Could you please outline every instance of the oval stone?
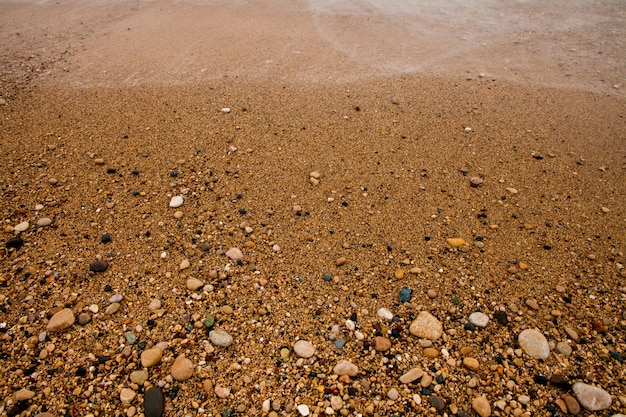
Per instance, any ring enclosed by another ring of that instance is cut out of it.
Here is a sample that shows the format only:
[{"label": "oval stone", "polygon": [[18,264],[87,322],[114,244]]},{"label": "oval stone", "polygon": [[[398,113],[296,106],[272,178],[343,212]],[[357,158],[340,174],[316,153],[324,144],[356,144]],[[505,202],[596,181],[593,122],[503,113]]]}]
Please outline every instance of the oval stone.
[{"label": "oval stone", "polygon": [[545,359],[549,357],[550,350],[548,342],[543,334],[538,329],[527,329],[522,331],[518,337],[519,344],[523,351],[530,356],[537,359]]},{"label": "oval stone", "polygon": [[411,334],[417,337],[432,340],[439,339],[443,333],[443,327],[440,321],[428,312],[423,311],[418,314],[416,319],[411,324],[409,330]]}]

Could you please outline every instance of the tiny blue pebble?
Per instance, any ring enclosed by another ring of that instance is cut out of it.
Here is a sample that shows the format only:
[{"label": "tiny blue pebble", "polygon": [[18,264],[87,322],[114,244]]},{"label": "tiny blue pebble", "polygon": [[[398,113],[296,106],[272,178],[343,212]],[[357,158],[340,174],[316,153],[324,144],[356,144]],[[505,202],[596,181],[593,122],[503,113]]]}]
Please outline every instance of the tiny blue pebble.
[{"label": "tiny blue pebble", "polygon": [[411,299],[412,291],[410,288],[406,288],[406,287],[401,289],[399,297],[400,302],[405,303],[410,301]]}]

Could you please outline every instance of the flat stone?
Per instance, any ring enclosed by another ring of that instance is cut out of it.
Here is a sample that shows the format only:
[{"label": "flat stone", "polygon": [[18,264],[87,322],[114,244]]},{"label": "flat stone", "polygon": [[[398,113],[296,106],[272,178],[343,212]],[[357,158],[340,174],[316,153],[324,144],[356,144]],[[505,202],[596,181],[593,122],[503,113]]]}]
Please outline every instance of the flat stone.
[{"label": "flat stone", "polygon": [[340,360],[333,369],[333,374],[341,376],[345,375],[353,377],[357,375],[359,371],[357,366],[346,360]]},{"label": "flat stone", "polygon": [[123,388],[120,393],[120,401],[124,404],[129,404],[133,401],[136,396],[136,392],[133,390],[129,388]]},{"label": "flat stone", "polygon": [[32,391],[25,388],[24,388],[14,393],[14,397],[16,401],[24,401],[29,400],[35,396],[35,392]]},{"label": "flat stone", "polygon": [[209,334],[209,338],[212,344],[222,347],[226,347],[230,346],[233,342],[233,338],[230,334],[223,330],[212,330]]},{"label": "flat stone", "polygon": [[411,334],[417,337],[432,340],[437,340],[443,335],[443,328],[442,323],[428,312],[423,311],[418,314],[416,319],[410,324],[409,330]]},{"label": "flat stone", "polygon": [[74,324],[75,320],[74,312],[71,309],[67,308],[61,310],[52,316],[50,320],[47,325],[47,331],[53,332],[63,330],[69,327]]},{"label": "flat stone", "polygon": [[195,291],[204,286],[204,284],[202,281],[195,278],[189,278],[186,283],[186,286],[188,290]]},{"label": "flat stone", "polygon": [[569,338],[577,342],[580,340],[578,333],[572,328],[571,327],[567,327],[564,329]]},{"label": "flat stone", "polygon": [[52,219],[45,217],[40,219],[36,222],[37,226],[41,227],[45,227],[51,225],[52,223]]},{"label": "flat stone", "polygon": [[525,303],[528,307],[534,310],[538,310],[539,308],[539,306],[536,300],[532,299],[528,299]]},{"label": "flat stone", "polygon": [[519,344],[523,351],[530,356],[537,359],[544,359],[548,358],[550,351],[549,345],[544,335],[538,329],[527,329],[522,331],[518,337]]},{"label": "flat stone", "polygon": [[408,384],[413,382],[420,378],[424,375],[424,371],[420,368],[415,367],[417,368],[413,368],[404,374],[399,378],[400,382],[404,384]]},{"label": "flat stone", "polygon": [[295,344],[293,348],[295,353],[302,358],[308,358],[312,357],[315,353],[315,348],[311,342],[303,340],[298,340]]},{"label": "flat stone", "polygon": [[439,356],[439,352],[437,349],[430,347],[428,347],[424,349],[424,355],[429,358],[435,358]]},{"label": "flat stone", "polygon": [[375,339],[375,350],[380,352],[384,352],[388,351],[391,347],[391,341],[387,338],[379,336],[378,335]]},{"label": "flat stone", "polygon": [[441,398],[437,396],[432,396],[429,400],[430,405],[433,407],[438,411],[442,411],[445,407],[445,401]]},{"label": "flat stone", "polygon": [[491,414],[491,407],[489,402],[486,397],[482,396],[472,399],[472,408],[479,416],[484,417],[489,417]]},{"label": "flat stone", "polygon": [[473,371],[475,371],[479,369],[479,363],[477,359],[471,357],[467,357],[463,359],[463,363],[464,367]]},{"label": "flat stone", "polygon": [[227,257],[234,261],[238,261],[243,260],[243,255],[242,251],[238,248],[237,247],[234,247],[225,252],[225,254]]},{"label": "flat stone", "polygon": [[177,208],[181,206],[182,206],[184,201],[182,196],[173,196],[169,204],[169,207],[173,208]]},{"label": "flat stone", "polygon": [[148,371],[144,370],[137,370],[132,372],[131,371],[130,378],[131,382],[132,382],[140,386],[141,386],[148,380],[149,376]]},{"label": "flat stone", "polygon": [[304,417],[309,416],[310,412],[310,411],[309,407],[305,404],[300,404],[296,407],[300,415]]},{"label": "flat stone", "polygon": [[29,227],[30,225],[28,221],[24,221],[16,225],[13,230],[17,232],[22,232],[26,231]]},{"label": "flat stone", "polygon": [[145,417],[161,417],[163,414],[165,403],[164,395],[159,387],[152,387],[145,392],[144,399],[144,405],[145,409],[144,413]]},{"label": "flat stone", "polygon": [[480,177],[471,177],[470,180],[470,186],[473,187],[478,187],[483,184],[484,180]]},{"label": "flat stone", "polygon": [[477,327],[485,328],[487,325],[489,321],[489,317],[483,313],[481,312],[473,312],[469,317],[469,322],[473,324]]},{"label": "flat stone", "polygon": [[580,405],[577,400],[572,396],[567,394],[562,397],[564,401],[569,412],[570,413],[574,415],[578,415],[580,413],[581,409],[580,410]]},{"label": "flat stone", "polygon": [[158,299],[152,299],[148,306],[148,308],[150,311],[154,311],[160,309],[162,304],[161,305],[161,301]]},{"label": "flat stone", "polygon": [[99,260],[91,263],[89,268],[92,272],[96,273],[100,273],[105,272],[108,268],[109,266],[107,262],[103,260]]},{"label": "flat stone", "polygon": [[612,399],[610,394],[602,388],[597,387],[583,383],[577,383],[573,385],[573,390],[576,398],[580,404],[586,409],[590,411],[599,411],[604,410],[610,407],[612,403]]},{"label": "flat stone", "polygon": [[162,357],[162,350],[158,347],[153,347],[143,351],[141,354],[141,363],[143,367],[148,368],[152,367],[159,363]]},{"label": "flat stone", "polygon": [[119,303],[111,303],[105,310],[105,314],[107,315],[111,315],[116,313],[121,308],[121,304]]},{"label": "flat stone", "polygon": [[194,371],[194,367],[192,362],[183,355],[179,355],[176,359],[172,365],[170,372],[173,378],[178,381],[184,381],[188,379],[193,375]]},{"label": "flat stone", "polygon": [[446,241],[449,244],[454,247],[460,247],[466,244],[466,243],[465,239],[461,238],[447,238]]}]

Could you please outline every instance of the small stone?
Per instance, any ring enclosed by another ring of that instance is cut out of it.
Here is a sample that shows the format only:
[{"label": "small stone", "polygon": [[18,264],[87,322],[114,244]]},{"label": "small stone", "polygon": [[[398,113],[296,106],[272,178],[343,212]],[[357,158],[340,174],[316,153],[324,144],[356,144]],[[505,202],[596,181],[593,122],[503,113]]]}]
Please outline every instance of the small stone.
[{"label": "small stone", "polygon": [[103,260],[99,260],[91,263],[89,268],[92,272],[96,273],[100,273],[105,272],[108,268],[109,266],[107,262]]},{"label": "small stone", "polygon": [[141,354],[141,363],[143,367],[148,368],[154,366],[159,363],[162,357],[162,350],[158,347],[155,347],[144,350]]},{"label": "small stone", "polygon": [[346,258],[342,256],[335,261],[336,265],[336,266],[340,266],[344,265],[347,261],[347,259]]},{"label": "small stone", "polygon": [[37,226],[41,227],[45,227],[51,225],[52,223],[52,219],[45,217],[40,219],[36,222]]},{"label": "small stone", "polygon": [[380,352],[384,352],[388,351],[391,347],[391,341],[387,338],[379,336],[378,335],[375,339],[375,350]]},{"label": "small stone", "polygon": [[424,356],[428,357],[429,358],[434,358],[438,357],[439,353],[440,352],[436,349],[431,347],[428,347],[424,349]]},{"label": "small stone", "polygon": [[172,365],[170,372],[173,378],[178,381],[184,381],[188,379],[193,375],[194,371],[194,367],[192,362],[183,355],[179,355],[176,359]]},{"label": "small stone", "polygon": [[470,178],[470,186],[474,188],[478,187],[482,185],[484,181],[481,177],[476,177],[476,176]]},{"label": "small stone", "polygon": [[137,370],[135,371],[134,371],[130,374],[130,378],[131,382],[132,382],[140,386],[141,386],[148,380],[149,376],[148,371],[144,370]]},{"label": "small stone", "polygon": [[483,313],[481,312],[473,312],[469,317],[469,321],[473,324],[478,327],[484,328],[487,326],[489,319],[490,318]]},{"label": "small stone", "polygon": [[101,243],[107,243],[111,242],[111,236],[108,234],[102,234],[101,237]]},{"label": "small stone", "polygon": [[303,340],[298,340],[295,344],[293,348],[295,353],[300,357],[307,359],[311,357],[315,354],[315,348],[311,342]]},{"label": "small stone", "polygon": [[429,400],[430,405],[433,407],[438,411],[442,411],[445,407],[445,401],[441,398],[437,396],[432,396]]},{"label": "small stone", "polygon": [[564,329],[569,338],[577,342],[580,340],[579,337],[578,333],[572,328],[571,327],[567,327]]},{"label": "small stone", "polygon": [[116,294],[109,298],[109,303],[120,303],[123,299],[124,298],[122,294]]},{"label": "small stone", "polygon": [[466,368],[471,370],[476,372],[479,368],[479,363],[477,359],[471,357],[467,357],[463,359],[463,364]]},{"label": "small stone", "polygon": [[309,407],[305,404],[300,404],[296,407],[300,415],[304,417],[309,416],[310,412]]},{"label": "small stone", "polygon": [[433,289],[428,289],[427,292],[427,296],[431,299],[435,299],[437,296],[437,292]]},{"label": "small stone", "polygon": [[169,207],[173,208],[177,208],[181,206],[182,206],[184,201],[182,196],[173,196],[169,204]]},{"label": "small stone", "polygon": [[466,243],[465,239],[461,238],[447,238],[446,241],[447,242],[452,246],[457,248],[462,246],[466,244]]},{"label": "small stone", "polygon": [[472,403],[472,409],[481,417],[489,417],[491,414],[491,407],[489,401],[483,396],[473,398]]},{"label": "small stone", "polygon": [[243,260],[243,254],[239,248],[235,247],[228,249],[228,251],[224,253],[227,257],[234,261],[238,261]]},{"label": "small stone", "polygon": [[35,392],[32,391],[25,388],[22,389],[14,393],[14,397],[16,401],[24,401],[29,400],[35,396]]},{"label": "small stone", "polygon": [[437,340],[443,335],[443,327],[440,321],[433,316],[429,312],[421,311],[416,318],[411,324],[409,330],[411,334],[419,338],[423,338],[431,340]]},{"label": "small stone", "polygon": [[26,231],[29,227],[30,225],[28,221],[24,221],[16,225],[13,230],[16,232],[22,232]]},{"label": "small stone", "polygon": [[183,260],[182,260],[179,266],[179,270],[181,270],[181,271],[189,267],[190,265],[190,264],[189,260],[185,259]]},{"label": "small stone", "polygon": [[47,331],[52,332],[63,330],[69,327],[74,324],[75,320],[74,314],[72,310],[68,308],[61,310],[52,316],[50,320],[47,325]]},{"label": "small stone", "polygon": [[230,334],[223,330],[212,330],[209,334],[209,338],[212,344],[222,347],[229,347],[233,342],[233,338]]},{"label": "small stone", "polygon": [[405,288],[407,287],[400,289],[399,300],[400,302],[405,303],[411,301],[412,291],[410,288]]},{"label": "small stone", "polygon": [[420,368],[413,368],[407,372],[400,377],[400,382],[404,384],[408,384],[413,382],[420,378],[424,375],[424,371]]},{"label": "small stone", "polygon": [[231,392],[230,388],[228,388],[218,384],[218,385],[215,386],[214,391],[217,396],[218,397],[222,399],[228,398],[229,397]]},{"label": "small stone", "polygon": [[226,107],[223,108],[222,107],[220,111],[225,114],[227,114],[231,112],[231,109]]},{"label": "small stone", "polygon": [[572,352],[572,349],[569,343],[561,341],[556,344],[556,349],[557,351],[565,356],[570,356]]},{"label": "small stone", "polygon": [[78,323],[83,326],[91,322],[92,317],[91,316],[89,313],[84,312],[78,315]]},{"label": "small stone", "polygon": [[310,178],[313,178],[318,180],[322,177],[321,176],[320,172],[316,171],[314,171],[309,174]]},{"label": "small stone", "polygon": [[577,383],[573,385],[573,390],[577,400],[584,408],[590,411],[599,411],[604,410],[610,407],[612,403],[612,399],[610,394],[602,388],[597,387],[583,383]]},{"label": "small stone", "polygon": [[391,321],[393,318],[393,313],[387,309],[385,308],[381,308],[377,311],[377,315],[382,318]]},{"label": "small stone", "polygon": [[513,195],[514,195],[518,194],[518,190],[514,188],[510,187],[508,187],[507,189],[506,187],[506,191]]},{"label": "small stone", "polygon": [[7,249],[11,249],[12,248],[17,250],[21,248],[24,244],[24,243],[23,239],[17,236],[13,237],[8,240],[7,241],[5,245]]},{"label": "small stone", "polygon": [[580,405],[576,399],[572,396],[567,394],[562,397],[564,401],[569,412],[574,415],[578,415],[580,413],[581,409],[580,410]]},{"label": "small stone", "polygon": [[341,409],[343,407],[344,403],[343,399],[340,396],[336,395],[332,395],[330,399],[330,404],[332,409],[336,411]]},{"label": "small stone", "polygon": [[189,278],[186,283],[186,285],[187,289],[191,291],[195,291],[204,286],[203,282],[195,278]]},{"label": "small stone", "polygon": [[133,401],[136,396],[136,392],[133,390],[129,388],[123,388],[120,393],[120,401],[124,404],[129,404]]},{"label": "small stone", "polygon": [[359,371],[357,366],[346,360],[340,360],[333,369],[333,373],[337,375],[341,376],[345,375],[353,377],[357,375]]},{"label": "small stone", "polygon": [[105,162],[103,158],[95,158],[94,161],[95,164],[98,165],[104,165]]},{"label": "small stone", "polygon": [[403,269],[397,269],[394,274],[394,275],[396,279],[403,279],[405,274]]},{"label": "small stone", "polygon": [[158,299],[152,299],[148,306],[148,308],[150,311],[154,311],[160,309],[162,304],[161,305],[161,301]]},{"label": "small stone", "polygon": [[397,389],[396,388],[392,388],[387,391],[387,396],[390,400],[394,401],[398,399],[400,395]]},{"label": "small stone", "polygon": [[534,310],[538,310],[539,308],[539,306],[536,300],[532,299],[529,299],[525,302],[527,306]]},{"label": "small stone", "polygon": [[137,339],[137,337],[131,332],[129,331],[124,333],[125,338],[128,343],[128,344],[132,345],[136,343]]},{"label": "small stone", "polygon": [[165,403],[164,395],[159,387],[152,387],[146,391],[144,397],[145,417],[161,417],[163,414]]},{"label": "small stone", "polygon": [[544,359],[548,358],[550,350],[549,345],[544,335],[538,329],[527,329],[522,331],[518,337],[519,344],[523,351],[530,356],[537,359]]},{"label": "small stone", "polygon": [[107,315],[111,315],[116,313],[121,308],[121,304],[119,303],[111,303],[105,310],[105,314]]}]

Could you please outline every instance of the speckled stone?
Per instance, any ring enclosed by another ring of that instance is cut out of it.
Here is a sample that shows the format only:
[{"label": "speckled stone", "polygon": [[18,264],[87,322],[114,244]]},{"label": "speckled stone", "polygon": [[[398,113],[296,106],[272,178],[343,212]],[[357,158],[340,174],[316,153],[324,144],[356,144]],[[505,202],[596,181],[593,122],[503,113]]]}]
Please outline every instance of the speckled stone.
[{"label": "speckled stone", "polygon": [[416,319],[411,324],[409,330],[411,334],[417,337],[433,340],[439,339],[443,333],[443,327],[440,321],[428,312],[422,311],[418,315]]}]

